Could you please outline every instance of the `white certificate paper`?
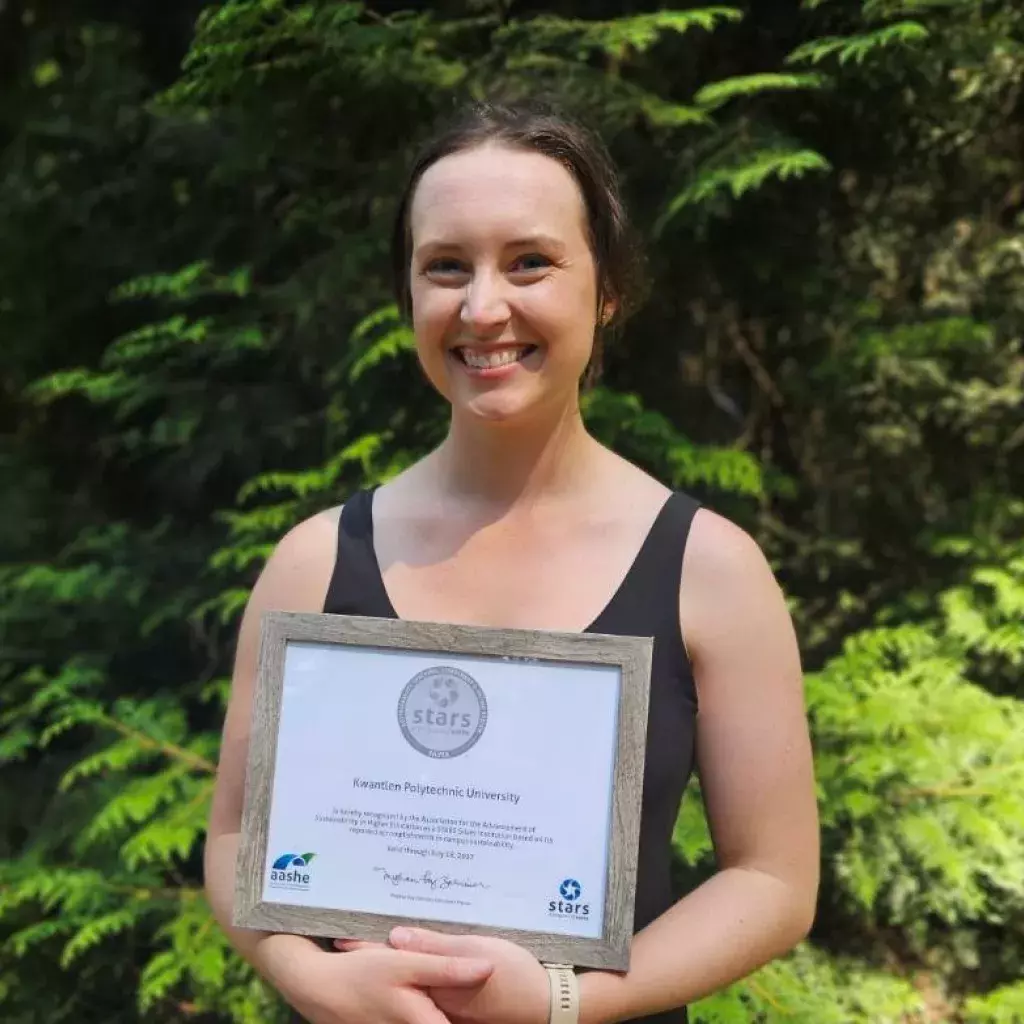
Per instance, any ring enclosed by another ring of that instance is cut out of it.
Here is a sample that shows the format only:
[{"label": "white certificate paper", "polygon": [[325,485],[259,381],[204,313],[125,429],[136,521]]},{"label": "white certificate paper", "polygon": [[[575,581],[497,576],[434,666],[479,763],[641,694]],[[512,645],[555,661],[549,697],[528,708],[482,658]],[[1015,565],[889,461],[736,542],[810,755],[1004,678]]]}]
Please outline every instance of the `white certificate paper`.
[{"label": "white certificate paper", "polygon": [[621,671],[611,666],[350,647],[289,641],[285,654],[283,689],[262,896],[266,902],[600,938],[603,930]]}]

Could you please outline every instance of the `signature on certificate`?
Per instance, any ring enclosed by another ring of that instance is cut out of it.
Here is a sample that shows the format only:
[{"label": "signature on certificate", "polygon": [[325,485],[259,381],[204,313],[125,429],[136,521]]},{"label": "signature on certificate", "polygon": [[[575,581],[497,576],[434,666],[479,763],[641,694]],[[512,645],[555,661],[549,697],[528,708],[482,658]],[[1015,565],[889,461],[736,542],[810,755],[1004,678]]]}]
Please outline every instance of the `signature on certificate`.
[{"label": "signature on certificate", "polygon": [[430,889],[432,891],[443,891],[451,889],[485,889],[490,888],[487,884],[473,879],[456,877],[445,874],[435,874],[428,870],[416,875],[404,873],[400,871],[394,872],[387,868],[376,866],[373,870],[378,873],[382,873],[386,882],[395,887],[410,886],[417,886]]}]

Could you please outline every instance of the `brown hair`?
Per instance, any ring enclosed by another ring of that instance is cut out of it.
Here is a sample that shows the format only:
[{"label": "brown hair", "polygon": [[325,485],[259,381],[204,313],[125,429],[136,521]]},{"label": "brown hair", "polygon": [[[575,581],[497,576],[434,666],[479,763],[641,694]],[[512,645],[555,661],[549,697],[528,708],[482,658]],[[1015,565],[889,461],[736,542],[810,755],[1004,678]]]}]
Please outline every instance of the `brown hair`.
[{"label": "brown hair", "polygon": [[[395,215],[391,243],[393,286],[397,302],[404,316],[410,313],[409,271],[411,256],[409,211],[419,179],[432,164],[447,156],[492,143],[539,153],[559,161],[572,174],[583,196],[591,248],[596,265],[599,320],[594,343],[594,353],[586,374],[589,383],[599,370],[605,330],[619,326],[641,301],[643,263],[640,248],[631,226],[620,191],[618,175],[605,147],[597,136],[575,120],[546,106],[474,103],[463,108],[422,146],[412,165]],[[614,314],[606,325],[599,322],[603,304],[610,299],[615,303]]]}]

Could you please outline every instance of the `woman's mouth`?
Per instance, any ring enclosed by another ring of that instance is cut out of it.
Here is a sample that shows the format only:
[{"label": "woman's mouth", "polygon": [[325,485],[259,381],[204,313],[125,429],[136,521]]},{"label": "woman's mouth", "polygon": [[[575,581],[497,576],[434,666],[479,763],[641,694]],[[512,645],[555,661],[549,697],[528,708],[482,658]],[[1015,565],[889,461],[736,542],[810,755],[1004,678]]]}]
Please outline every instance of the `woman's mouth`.
[{"label": "woman's mouth", "polygon": [[494,349],[479,349],[462,346],[453,349],[453,353],[458,360],[471,369],[480,371],[495,370],[510,366],[521,361],[536,350],[535,344]]}]

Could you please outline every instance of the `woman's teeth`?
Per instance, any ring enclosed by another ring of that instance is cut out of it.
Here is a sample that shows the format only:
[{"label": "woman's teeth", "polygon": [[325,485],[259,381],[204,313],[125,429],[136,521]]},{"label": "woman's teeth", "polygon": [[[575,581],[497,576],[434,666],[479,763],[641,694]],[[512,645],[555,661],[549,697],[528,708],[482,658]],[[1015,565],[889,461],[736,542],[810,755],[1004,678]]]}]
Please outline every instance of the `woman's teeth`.
[{"label": "woman's teeth", "polygon": [[472,368],[484,369],[501,367],[517,361],[523,357],[529,347],[525,346],[520,348],[504,349],[488,352],[477,352],[464,348],[458,350],[464,362]]}]

